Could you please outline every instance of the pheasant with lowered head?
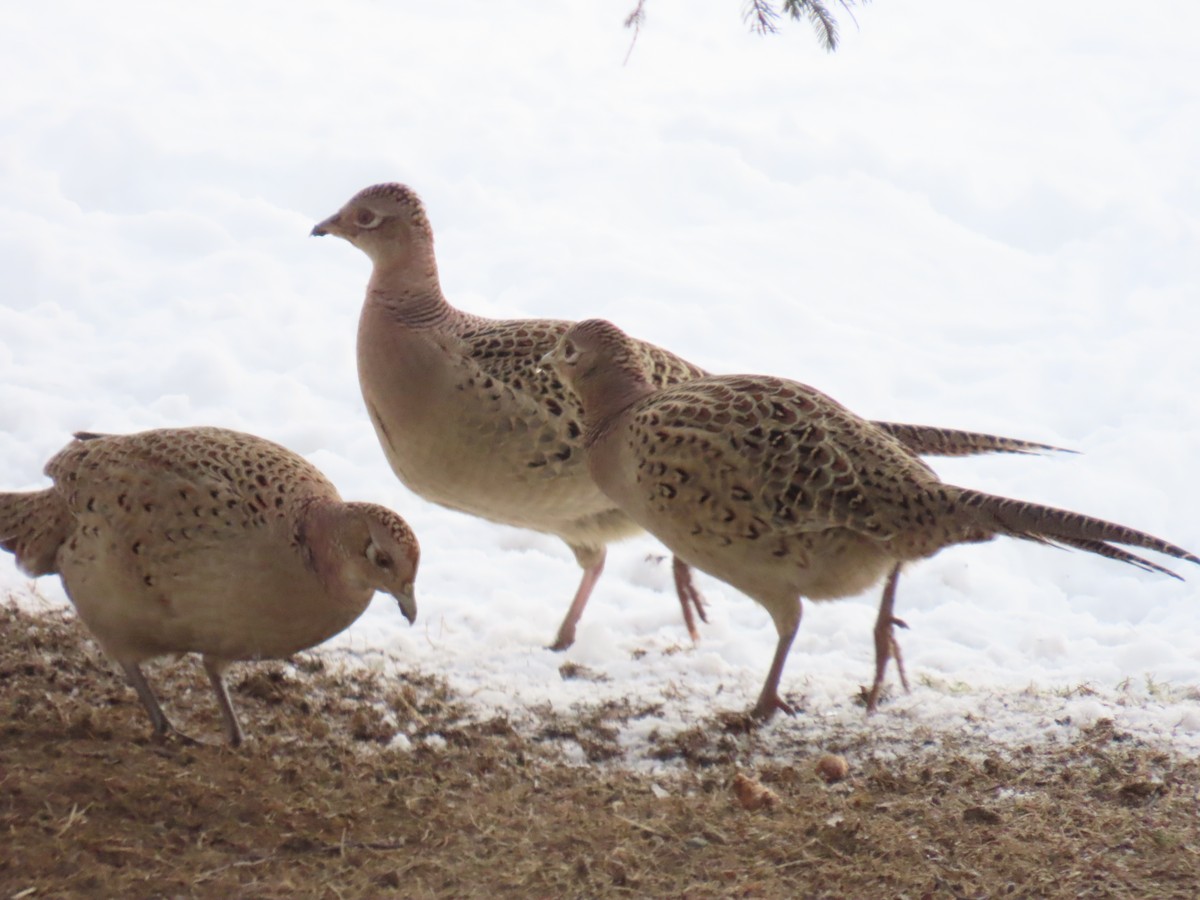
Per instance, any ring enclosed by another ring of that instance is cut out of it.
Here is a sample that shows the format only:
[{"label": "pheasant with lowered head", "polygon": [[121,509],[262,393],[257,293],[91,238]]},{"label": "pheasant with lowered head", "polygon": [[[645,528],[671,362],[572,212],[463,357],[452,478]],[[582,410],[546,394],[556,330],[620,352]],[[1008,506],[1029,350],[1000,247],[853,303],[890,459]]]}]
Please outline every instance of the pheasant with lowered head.
[{"label": "pheasant with lowered head", "polygon": [[417,615],[413,587],[419,559],[418,541],[402,517],[374,503],[344,503],[331,483],[312,464],[278,444],[247,434],[207,426],[115,435],[81,434],[46,464],[52,487],[28,493],[0,493],[0,546],[14,554],[21,569],[31,576],[58,574],[82,621],[130,679],[159,739],[174,731],[140,669],[142,661],[170,653],[199,652],[216,697],[230,744],[240,745],[242,733],[222,676],[231,661],[285,657],[323,642],[349,626],[362,614],[377,589],[393,594],[410,623]]}]

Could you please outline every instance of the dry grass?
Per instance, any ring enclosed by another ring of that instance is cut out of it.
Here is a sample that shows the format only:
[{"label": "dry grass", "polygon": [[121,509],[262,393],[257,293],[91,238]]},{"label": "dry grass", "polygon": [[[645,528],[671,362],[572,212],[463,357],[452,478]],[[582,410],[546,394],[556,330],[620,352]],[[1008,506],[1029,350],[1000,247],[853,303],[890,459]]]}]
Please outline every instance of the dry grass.
[{"label": "dry grass", "polygon": [[[926,748],[895,761],[864,747],[839,748],[850,760],[849,778],[830,785],[816,775],[817,749],[799,750],[793,762],[751,765],[754,742],[737,721],[709,721],[657,745],[656,756],[677,761],[672,776],[638,774],[621,765],[620,724],[646,711],[608,706],[573,717],[541,715],[533,725],[472,718],[437,679],[337,670],[316,654],[281,664],[246,665],[230,679],[250,740],[241,750],[150,741],[142,708],[68,613],[28,613],[0,605],[0,897],[122,896],[405,897],[1195,897],[1200,879],[1200,762],[1136,743],[1102,723],[1070,747],[1029,747],[1016,751],[965,745],[948,735],[922,735]],[[216,738],[221,734],[212,698],[194,660],[158,666],[151,679],[181,728]],[[754,811],[742,807],[731,787],[741,774],[778,797]],[[563,762],[562,743],[578,744],[594,765],[572,766]],[[409,735],[409,749],[390,743],[397,730]]]}]

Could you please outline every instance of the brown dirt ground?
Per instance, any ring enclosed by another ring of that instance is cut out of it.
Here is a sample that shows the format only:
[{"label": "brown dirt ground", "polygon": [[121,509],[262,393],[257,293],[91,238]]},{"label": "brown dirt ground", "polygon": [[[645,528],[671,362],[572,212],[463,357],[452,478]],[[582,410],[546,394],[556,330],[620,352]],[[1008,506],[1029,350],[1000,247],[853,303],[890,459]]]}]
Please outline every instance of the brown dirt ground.
[{"label": "brown dirt ground", "polygon": [[[789,763],[764,762],[735,718],[715,719],[658,743],[653,755],[673,762],[669,774],[631,770],[617,741],[620,723],[645,711],[604,706],[575,716],[536,715],[530,723],[473,717],[437,678],[340,668],[318,653],[234,669],[229,680],[249,739],[242,749],[154,742],[138,700],[67,611],[28,612],[8,603],[0,611],[0,898],[97,896],[144,897],[750,897],[977,898],[992,897],[1195,897],[1200,879],[1200,761],[1131,740],[1103,721],[1070,746],[1007,748],[967,744],[949,734],[915,735],[912,752],[894,756],[863,746],[837,747],[850,761],[849,777],[829,785],[815,773],[820,746],[800,746]],[[149,677],[180,728],[217,739],[221,730],[208,685],[194,659],[156,665]],[[745,778],[775,795],[772,804],[747,810],[732,787]],[[564,763],[563,745],[574,743],[593,763]],[[399,729],[413,742],[406,750],[389,744]]]}]

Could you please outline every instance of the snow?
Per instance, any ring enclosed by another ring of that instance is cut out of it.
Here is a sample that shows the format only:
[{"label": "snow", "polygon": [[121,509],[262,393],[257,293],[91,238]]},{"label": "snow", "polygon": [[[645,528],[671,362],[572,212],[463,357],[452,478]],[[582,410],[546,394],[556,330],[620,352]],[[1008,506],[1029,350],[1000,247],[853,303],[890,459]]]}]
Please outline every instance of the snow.
[{"label": "snow", "polygon": [[[1200,550],[1200,399],[1200,177],[1200,96],[1193,55],[1200,10],[1182,5],[1132,15],[1113,0],[1040,5],[1034,18],[1007,5],[873,3],[857,11],[837,54],[823,54],[803,24],[767,40],[746,33],[736,0],[655,0],[627,66],[626,3],[567,0],[556,4],[219,2],[182,7],[126,0],[63,3],[6,6],[0,31],[0,273],[0,485],[12,490],[42,487],[41,466],[75,432],[219,423],[276,439],[315,461],[348,497],[387,503],[408,518],[424,545],[415,628],[382,596],[330,651],[447,676],[483,716],[622,699],[663,704],[623,734],[633,757],[651,730],[673,731],[711,710],[745,708],[758,692],[776,636],[764,610],[721,583],[702,577],[711,621],[694,647],[684,633],[662,550],[649,537],[616,545],[570,652],[546,651],[580,574],[563,543],[438,509],[409,494],[387,469],[358,397],[352,342],[368,261],[351,246],[307,232],[363,185],[405,180],[424,196],[437,234],[443,284],[453,303],[489,316],[606,317],[715,371],[765,371],[813,383],[865,416],[992,431],[1078,449],[1084,455],[937,461],[946,480],[1108,517]],[[881,742],[927,727],[1012,743],[1059,739],[1105,716],[1136,735],[1200,753],[1200,570],[1179,563],[1184,583],[1079,553],[1004,541],[952,549],[907,571],[897,609],[912,628],[900,635],[913,685],[868,722],[850,698],[870,678],[876,593],[808,607],[782,683],[804,714],[770,724],[764,743],[827,728],[878,733]],[[26,593],[28,581],[0,558],[0,587]],[[560,678],[563,661],[583,664],[603,680]],[[40,591],[65,604],[56,580],[42,579]]]}]

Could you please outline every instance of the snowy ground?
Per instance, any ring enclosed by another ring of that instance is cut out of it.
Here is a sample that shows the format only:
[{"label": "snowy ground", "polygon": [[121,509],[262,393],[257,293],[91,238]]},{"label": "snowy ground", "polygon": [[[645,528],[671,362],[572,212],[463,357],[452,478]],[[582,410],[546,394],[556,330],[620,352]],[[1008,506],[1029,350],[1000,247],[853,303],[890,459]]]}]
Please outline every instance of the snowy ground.
[{"label": "snowy ground", "polygon": [[[1200,101],[1194,43],[1200,8],[1138,11],[1112,1],[1029,6],[878,2],[859,10],[838,54],[823,54],[804,25],[759,40],[741,26],[739,0],[648,0],[649,17],[628,66],[622,18],[634,0],[567,0],[554,4],[209,3],[185,6],[118,2],[6,5],[0,25],[0,486],[36,489],[43,463],[77,429],[117,431],[206,423],[258,432],[309,456],[351,497],[387,503],[409,518],[424,546],[415,629],[382,597],[335,646],[444,674],[484,710],[569,706],[611,697],[668,698],[661,716],[634,727],[674,729],[708,709],[746,707],[760,686],[776,635],[764,610],[720,583],[703,579],[711,620],[698,647],[687,642],[660,549],[648,538],[615,547],[571,652],[545,651],[579,577],[572,556],[558,541],[439,510],[408,494],[389,473],[359,401],[352,346],[368,261],[344,242],[308,239],[308,229],[368,183],[402,179],[424,195],[438,236],[443,285],[458,306],[493,316],[607,317],[716,371],[763,371],[811,382],[866,416],[987,430],[1081,449],[1083,456],[940,462],[946,480],[1102,515],[1200,549],[1200,399],[1200,175]],[[830,724],[897,734],[921,724],[1021,741],[1052,737],[1109,715],[1123,728],[1200,753],[1200,569],[1182,564],[1183,583],[1103,560],[1009,541],[950,550],[906,574],[898,601],[913,688],[865,725],[850,695],[870,678],[875,594],[808,608],[783,683],[806,715],[772,725],[768,735]],[[608,681],[561,680],[563,659],[583,664]],[[24,591],[28,581],[0,558],[0,587]],[[56,581],[39,589],[65,603]]]}]

